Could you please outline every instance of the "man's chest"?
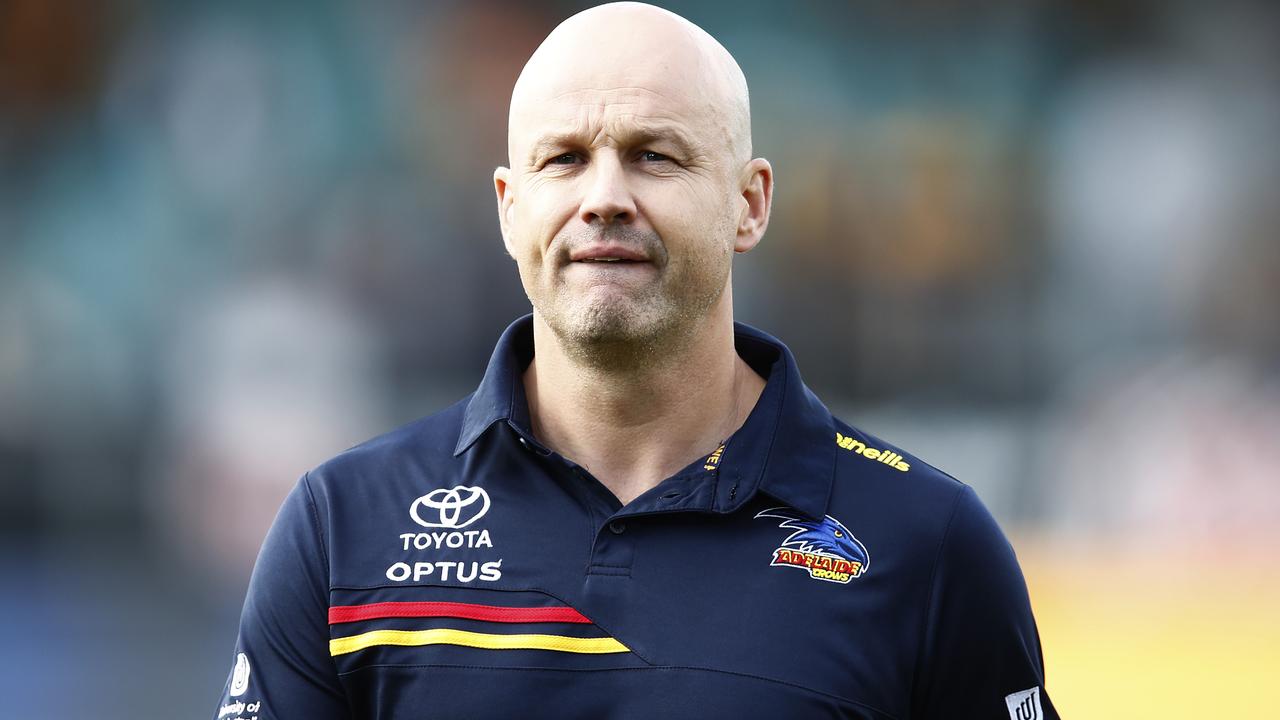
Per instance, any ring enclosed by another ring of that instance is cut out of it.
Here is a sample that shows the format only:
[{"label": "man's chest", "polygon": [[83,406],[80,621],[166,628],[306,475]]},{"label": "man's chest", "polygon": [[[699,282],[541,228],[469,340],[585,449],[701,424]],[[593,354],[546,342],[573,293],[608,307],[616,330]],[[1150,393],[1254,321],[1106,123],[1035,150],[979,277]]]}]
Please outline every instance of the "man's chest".
[{"label": "man's chest", "polygon": [[[911,582],[903,583],[891,552],[864,558],[845,558],[839,549],[789,540],[798,532],[775,516],[757,517],[772,506],[765,496],[730,515],[677,510],[628,515],[594,503],[577,488],[540,477],[535,482],[477,482],[416,490],[388,500],[371,521],[334,524],[330,623],[331,653],[358,717],[506,718],[511,717],[895,717],[910,689],[918,619]],[[682,494],[714,491],[691,482]]]}]

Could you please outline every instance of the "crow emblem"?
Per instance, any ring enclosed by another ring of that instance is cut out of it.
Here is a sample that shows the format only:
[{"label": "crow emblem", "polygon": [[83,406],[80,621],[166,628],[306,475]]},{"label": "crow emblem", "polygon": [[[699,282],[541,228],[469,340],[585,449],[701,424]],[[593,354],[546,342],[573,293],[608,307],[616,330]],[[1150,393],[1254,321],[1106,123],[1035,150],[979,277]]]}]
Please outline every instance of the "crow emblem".
[{"label": "crow emblem", "polygon": [[805,570],[815,579],[844,584],[864,574],[869,566],[869,554],[865,547],[842,523],[829,515],[820,521],[814,521],[789,508],[779,507],[758,512],[756,518],[772,518],[780,520],[779,527],[793,531],[775,551],[771,566],[785,566]]}]

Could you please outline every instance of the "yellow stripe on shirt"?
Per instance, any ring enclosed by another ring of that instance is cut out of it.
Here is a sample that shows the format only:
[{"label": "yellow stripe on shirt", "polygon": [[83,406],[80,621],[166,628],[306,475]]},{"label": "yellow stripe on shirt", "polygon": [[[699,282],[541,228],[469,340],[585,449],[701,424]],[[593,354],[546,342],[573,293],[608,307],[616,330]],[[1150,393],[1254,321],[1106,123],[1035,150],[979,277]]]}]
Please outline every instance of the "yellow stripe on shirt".
[{"label": "yellow stripe on shirt", "polygon": [[630,652],[628,648],[612,637],[586,638],[540,634],[491,634],[444,628],[436,628],[424,630],[408,631],[402,630],[375,630],[353,636],[331,639],[330,652],[333,657],[380,645],[405,646],[419,646],[443,644],[495,650],[529,649],[576,653],[596,654]]}]

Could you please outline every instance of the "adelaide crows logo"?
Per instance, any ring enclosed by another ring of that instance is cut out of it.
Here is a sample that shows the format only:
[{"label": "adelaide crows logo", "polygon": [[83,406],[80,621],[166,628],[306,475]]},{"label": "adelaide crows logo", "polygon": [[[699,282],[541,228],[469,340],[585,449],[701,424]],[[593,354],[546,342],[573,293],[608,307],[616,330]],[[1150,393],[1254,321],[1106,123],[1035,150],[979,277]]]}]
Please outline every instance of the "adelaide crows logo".
[{"label": "adelaide crows logo", "polygon": [[828,515],[821,521],[810,520],[790,508],[780,507],[759,512],[755,517],[781,519],[780,528],[795,530],[774,552],[771,566],[788,566],[808,571],[811,578],[844,584],[862,575],[869,566],[869,555],[865,547],[837,520]]}]

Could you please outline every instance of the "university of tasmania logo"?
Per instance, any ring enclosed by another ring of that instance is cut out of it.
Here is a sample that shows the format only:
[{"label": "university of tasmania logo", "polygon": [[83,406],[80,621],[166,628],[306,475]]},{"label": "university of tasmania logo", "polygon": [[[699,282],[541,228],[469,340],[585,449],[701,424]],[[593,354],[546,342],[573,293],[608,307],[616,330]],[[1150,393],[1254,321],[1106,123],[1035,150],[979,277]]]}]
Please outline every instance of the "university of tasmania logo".
[{"label": "university of tasmania logo", "polygon": [[869,565],[869,555],[865,547],[837,520],[828,515],[821,521],[811,520],[789,508],[779,507],[759,512],[755,517],[780,519],[779,527],[793,531],[774,552],[770,566],[792,567],[807,571],[811,578],[842,584],[846,584],[865,573]]}]

